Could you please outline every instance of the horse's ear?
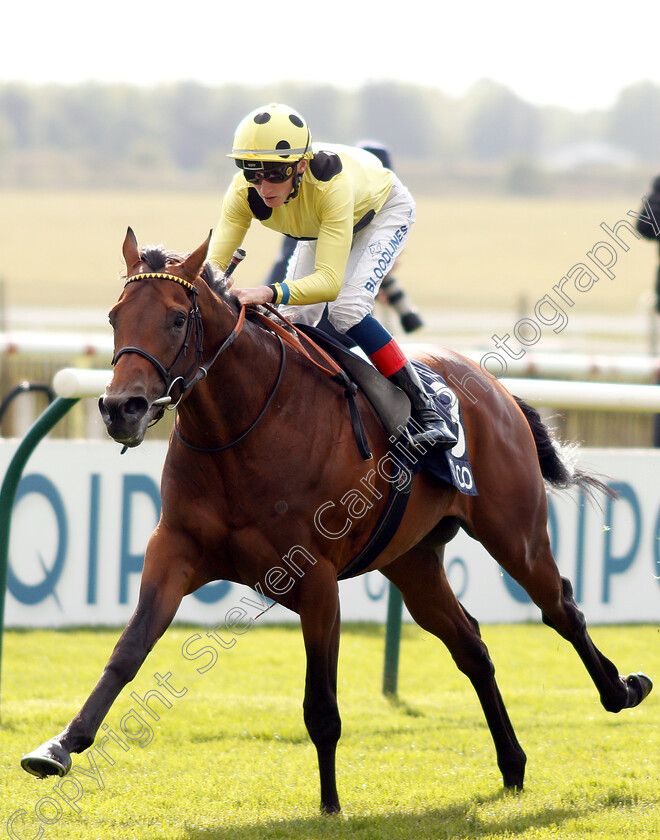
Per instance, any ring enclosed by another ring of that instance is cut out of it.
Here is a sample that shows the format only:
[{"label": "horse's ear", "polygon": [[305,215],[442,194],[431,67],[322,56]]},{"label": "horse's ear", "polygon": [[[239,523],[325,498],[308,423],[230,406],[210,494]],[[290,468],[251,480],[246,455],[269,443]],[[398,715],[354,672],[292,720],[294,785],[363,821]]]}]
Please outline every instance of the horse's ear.
[{"label": "horse's ear", "polygon": [[199,274],[205,262],[212,235],[212,229],[205,242],[201,245],[186,258],[182,265],[185,272],[193,281]]},{"label": "horse's ear", "polygon": [[122,248],[124,259],[126,265],[127,273],[130,273],[131,268],[137,264],[140,260],[137,237],[131,227],[129,225]]}]

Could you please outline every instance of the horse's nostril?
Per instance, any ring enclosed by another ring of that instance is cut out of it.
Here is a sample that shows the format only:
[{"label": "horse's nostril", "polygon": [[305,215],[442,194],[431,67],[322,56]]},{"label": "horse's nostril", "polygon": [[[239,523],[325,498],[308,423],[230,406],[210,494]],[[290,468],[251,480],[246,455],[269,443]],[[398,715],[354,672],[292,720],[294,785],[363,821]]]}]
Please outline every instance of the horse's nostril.
[{"label": "horse's nostril", "polygon": [[107,395],[99,399],[99,410],[103,419],[106,424],[128,422],[135,422],[140,420],[148,410],[149,404],[145,397],[132,397],[125,399],[118,398]]},{"label": "horse's nostril", "polygon": [[132,397],[125,401],[122,407],[124,416],[134,418],[143,416],[148,409],[149,405],[148,401],[142,397]]}]

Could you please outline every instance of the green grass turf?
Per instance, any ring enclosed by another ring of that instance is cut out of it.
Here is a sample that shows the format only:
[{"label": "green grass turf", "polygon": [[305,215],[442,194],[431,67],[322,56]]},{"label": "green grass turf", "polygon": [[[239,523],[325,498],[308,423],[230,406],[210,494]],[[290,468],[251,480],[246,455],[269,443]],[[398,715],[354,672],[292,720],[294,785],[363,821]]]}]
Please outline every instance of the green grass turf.
[{"label": "green grass turf", "polygon": [[[656,693],[641,706],[614,716],[604,712],[585,670],[568,644],[541,625],[493,626],[481,628],[497,668],[500,687],[519,738],[529,758],[526,788],[520,796],[503,793],[492,744],[473,690],[439,642],[415,627],[403,627],[398,699],[382,696],[383,629],[370,625],[344,627],[340,657],[339,700],[344,732],[338,751],[338,784],[344,813],[336,817],[319,816],[316,758],[302,721],[304,654],[298,626],[256,626],[221,653],[215,666],[205,674],[195,672],[203,660],[187,661],[181,654],[182,645],[197,628],[171,627],[110,711],[105,723],[117,734],[131,709],[141,709],[130,692],[140,695],[157,686],[153,675],[171,673],[170,684],[182,697],[170,696],[171,708],[152,702],[160,720],[149,720],[153,739],[143,747],[133,741],[126,753],[110,741],[105,748],[115,763],[112,767],[93,750],[74,758],[74,767],[91,768],[88,756],[93,753],[102,781],[78,774],[83,790],[74,812],[56,793],[58,779],[39,781],[20,770],[20,755],[59,732],[80,707],[98,677],[118,635],[118,630],[10,631],[5,634],[2,691],[0,837],[8,836],[7,819],[23,808],[13,824],[17,837],[64,837],[79,840],[253,840],[339,838],[366,840],[457,838],[544,840],[548,838],[655,838],[660,831],[660,734]],[[656,626],[594,627],[591,636],[624,673],[640,669],[654,676],[660,674],[660,633]],[[53,823],[38,822],[35,810]],[[72,784],[61,790],[73,798]]]}]

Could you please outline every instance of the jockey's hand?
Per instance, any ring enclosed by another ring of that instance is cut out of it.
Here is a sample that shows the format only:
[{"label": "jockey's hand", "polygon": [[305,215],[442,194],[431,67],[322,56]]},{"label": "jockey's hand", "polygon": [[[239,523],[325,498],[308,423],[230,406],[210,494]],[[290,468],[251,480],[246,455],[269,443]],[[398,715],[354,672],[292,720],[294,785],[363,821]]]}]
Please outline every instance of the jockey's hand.
[{"label": "jockey's hand", "polygon": [[254,304],[259,305],[272,302],[273,294],[272,289],[264,285],[256,288],[235,289],[233,293],[238,299],[241,304],[246,305]]}]

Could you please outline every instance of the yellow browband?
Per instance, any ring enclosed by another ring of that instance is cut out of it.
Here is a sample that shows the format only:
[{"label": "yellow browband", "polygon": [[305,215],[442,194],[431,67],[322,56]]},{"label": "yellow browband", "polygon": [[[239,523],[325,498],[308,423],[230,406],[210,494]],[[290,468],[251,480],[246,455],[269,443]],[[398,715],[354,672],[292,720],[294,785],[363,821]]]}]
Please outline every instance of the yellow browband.
[{"label": "yellow browband", "polygon": [[125,285],[132,282],[145,279],[166,279],[177,283],[183,286],[190,291],[196,292],[197,291],[195,286],[187,281],[177,276],[166,273],[153,272],[151,273],[144,273],[132,276],[125,281]]}]

